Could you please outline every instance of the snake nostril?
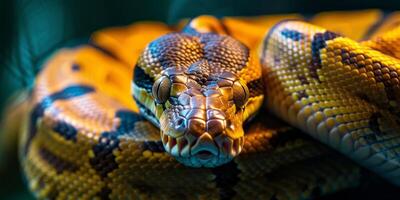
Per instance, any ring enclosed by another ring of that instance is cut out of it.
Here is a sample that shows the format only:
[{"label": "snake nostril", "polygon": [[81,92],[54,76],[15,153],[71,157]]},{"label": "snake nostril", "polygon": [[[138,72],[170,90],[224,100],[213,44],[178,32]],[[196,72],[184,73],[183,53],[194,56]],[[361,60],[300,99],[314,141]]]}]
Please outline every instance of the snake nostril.
[{"label": "snake nostril", "polygon": [[178,119],[177,121],[177,125],[180,126],[182,126],[184,124],[185,120],[183,119]]},{"label": "snake nostril", "polygon": [[182,132],[184,131],[186,127],[185,123],[185,119],[181,118],[180,118],[176,120],[175,127],[176,131]]}]

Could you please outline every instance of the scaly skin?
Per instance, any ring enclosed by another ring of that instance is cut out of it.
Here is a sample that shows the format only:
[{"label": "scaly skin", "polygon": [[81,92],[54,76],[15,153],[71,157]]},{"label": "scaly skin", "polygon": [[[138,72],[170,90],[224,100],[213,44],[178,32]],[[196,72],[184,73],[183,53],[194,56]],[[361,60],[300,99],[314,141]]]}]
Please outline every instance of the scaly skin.
[{"label": "scaly skin", "polygon": [[398,33],[389,32],[381,37],[368,42],[363,45],[333,32],[301,22],[283,22],[275,27],[266,38],[262,51],[262,62],[265,67],[264,76],[267,89],[268,108],[290,124],[303,130],[322,142],[327,144],[355,160],[359,163],[383,176],[395,184],[400,184],[400,164],[398,160],[399,153],[400,131],[399,121],[400,83],[398,77],[400,73],[400,62],[395,58],[396,48],[390,47],[396,45]]},{"label": "scaly skin", "polygon": [[[24,121],[25,125],[20,143],[20,158],[30,188],[38,198],[47,199],[252,199],[296,199],[313,198],[357,185],[360,179],[360,168],[347,159],[320,145],[297,130],[262,112],[248,123],[243,122],[259,109],[263,95],[265,95],[267,109],[298,128],[342,152],[347,153],[358,162],[370,168],[394,183],[398,181],[396,177],[397,161],[383,156],[385,152],[396,156],[396,122],[390,122],[387,116],[397,117],[397,95],[389,96],[386,88],[368,81],[377,74],[367,73],[368,64],[359,68],[358,62],[378,61],[386,65],[391,75],[397,61],[383,53],[395,56],[386,51],[396,38],[391,35],[360,44],[317,27],[301,22],[287,22],[277,25],[262,42],[265,30],[272,24],[266,19],[252,22],[247,19],[228,18],[221,20],[209,17],[201,17],[192,21],[183,33],[173,33],[162,37],[173,30],[161,24],[138,24],[125,28],[100,31],[93,36],[91,45],[84,45],[74,48],[60,50],[49,58],[37,79],[30,101],[31,109]],[[175,107],[196,110],[194,118],[184,118],[185,122],[195,119],[205,124],[200,130],[186,127],[178,133],[170,128],[178,124]],[[173,150],[174,144],[169,144],[175,133],[193,143],[185,160],[181,158],[182,151]],[[220,51],[210,57],[200,53],[208,45],[211,50],[224,46],[214,41],[227,41],[228,57],[216,56]],[[204,104],[176,104],[167,97],[175,96],[179,99],[184,94],[198,97]],[[200,114],[212,109],[221,115],[214,127],[221,127],[218,132],[206,125],[212,119]],[[240,138],[235,146],[224,147],[218,144],[218,135],[225,141]],[[260,63],[263,67],[264,84],[248,84],[261,77]],[[206,93],[214,93],[221,103],[210,101]],[[237,92],[229,97],[222,90],[223,86]],[[134,71],[134,77],[132,91],[138,105],[131,99],[131,75]],[[169,49],[167,54],[156,54],[153,49]],[[226,129],[226,122],[234,123],[234,131]],[[187,43],[200,46],[188,51]],[[345,55],[336,51],[339,47],[349,52]],[[259,64],[256,48],[261,43]],[[313,41],[318,41],[316,50],[312,51]],[[217,84],[231,78],[230,84]],[[386,72],[381,65],[382,81]],[[219,159],[220,151],[228,159]],[[195,152],[208,151],[199,157]],[[188,37],[183,43],[177,41],[183,37]],[[365,59],[356,60],[360,53]],[[194,134],[193,141],[186,139]],[[243,32],[243,27],[253,31]],[[313,39],[322,35],[321,41]],[[209,38],[208,32],[216,32]],[[206,77],[205,71],[213,75]],[[235,62],[242,59],[247,62]]]}]

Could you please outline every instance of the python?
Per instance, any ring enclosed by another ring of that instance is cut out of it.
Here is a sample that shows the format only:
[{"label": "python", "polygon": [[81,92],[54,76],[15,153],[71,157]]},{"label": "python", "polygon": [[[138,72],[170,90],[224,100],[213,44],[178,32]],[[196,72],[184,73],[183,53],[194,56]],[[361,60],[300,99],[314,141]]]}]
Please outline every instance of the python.
[{"label": "python", "polygon": [[[26,103],[29,107],[20,143],[21,162],[31,190],[40,198],[111,198],[115,199],[168,198],[250,198],[291,196],[295,199],[330,193],[344,188],[355,187],[361,179],[361,168],[301,133],[306,133],[342,153],[395,184],[399,182],[397,153],[398,135],[398,64],[396,48],[398,29],[386,30],[371,39],[359,43],[341,34],[301,21],[286,21],[276,24],[265,37],[266,28],[258,23],[254,26],[241,19],[229,18],[221,20],[204,15],[193,20],[180,32],[156,23],[134,25],[124,34],[113,29],[95,32],[90,43],[73,48],[60,49],[48,59],[36,80],[31,97]],[[265,110],[282,119],[285,123],[265,113]],[[333,17],[326,25],[335,22]],[[243,31],[244,27],[254,31]]]}]

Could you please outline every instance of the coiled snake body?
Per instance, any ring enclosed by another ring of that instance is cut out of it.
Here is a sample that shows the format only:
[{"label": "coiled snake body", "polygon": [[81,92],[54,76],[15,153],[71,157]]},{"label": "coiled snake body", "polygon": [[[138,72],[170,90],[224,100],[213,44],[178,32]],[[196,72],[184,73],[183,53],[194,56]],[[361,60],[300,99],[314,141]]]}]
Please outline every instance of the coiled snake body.
[{"label": "coiled snake body", "polygon": [[[395,184],[400,184],[398,155],[399,133],[398,118],[400,97],[397,40],[397,29],[370,41],[358,43],[339,34],[299,21],[284,21],[273,27],[260,45],[258,53],[253,42],[231,30],[230,25],[208,16],[194,19],[179,33],[171,33],[164,25],[135,25],[123,31],[115,30],[95,35],[91,44],[58,51],[46,63],[44,69],[38,77],[30,101],[31,107],[21,141],[21,161],[30,187],[39,198],[160,199],[180,198],[195,199],[211,198],[264,199],[291,199],[310,198],[358,185],[361,169],[351,162],[262,111],[256,115],[257,111],[267,109],[287,122],[346,155]],[[135,48],[129,49],[129,39],[133,40]],[[266,107],[260,108],[265,97]],[[130,78],[133,71],[134,77],[132,83]],[[136,105],[130,97],[131,91]]]}]

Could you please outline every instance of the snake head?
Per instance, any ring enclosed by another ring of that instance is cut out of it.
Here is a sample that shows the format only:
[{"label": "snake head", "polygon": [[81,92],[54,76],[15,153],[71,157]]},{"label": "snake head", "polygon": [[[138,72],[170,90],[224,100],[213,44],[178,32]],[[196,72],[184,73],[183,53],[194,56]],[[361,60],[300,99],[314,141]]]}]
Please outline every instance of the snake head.
[{"label": "snake head", "polygon": [[[160,128],[162,142],[166,152],[185,165],[195,167],[215,167],[230,161],[241,152],[244,144],[244,137],[243,122],[257,110],[261,104],[263,98],[258,98],[255,104],[255,96],[259,94],[253,90],[249,89],[249,79],[260,79],[261,71],[258,65],[252,67],[249,71],[248,66],[252,63],[249,49],[243,44],[229,36],[211,33],[194,33],[191,29],[189,33],[173,33],[162,36],[148,45],[139,59],[135,70],[134,87],[134,93],[135,99],[154,114],[156,123]],[[147,87],[148,98],[143,97],[145,87]],[[146,86],[151,82],[151,87]],[[252,89],[255,84],[250,84]]]},{"label": "snake head", "polygon": [[166,108],[160,118],[160,127],[162,140],[165,150],[182,163],[189,166],[200,167],[214,167],[227,162],[240,153],[244,143],[243,118],[243,109],[249,97],[249,91],[245,82],[229,72],[225,72],[211,76],[206,77],[202,74],[206,74],[205,68],[207,61],[200,61],[190,66],[187,71],[183,71],[172,68],[167,69],[155,82],[152,89],[153,95],[157,103],[163,103]]}]

